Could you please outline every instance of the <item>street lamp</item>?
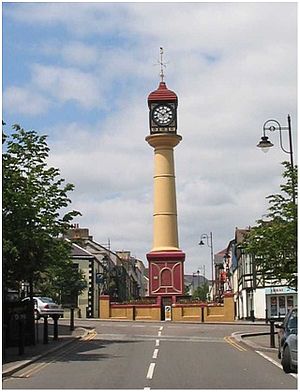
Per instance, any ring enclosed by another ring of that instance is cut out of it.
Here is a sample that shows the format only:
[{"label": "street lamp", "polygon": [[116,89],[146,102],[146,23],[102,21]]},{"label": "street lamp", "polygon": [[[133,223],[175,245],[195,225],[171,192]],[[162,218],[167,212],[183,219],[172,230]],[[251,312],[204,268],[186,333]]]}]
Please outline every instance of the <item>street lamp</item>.
[{"label": "street lamp", "polygon": [[211,268],[212,284],[213,286],[214,276],[214,272],[213,247],[213,236],[211,231],[210,234],[203,234],[201,235],[199,244],[200,246],[204,246],[205,244],[204,240],[206,240],[206,243],[209,248],[210,246],[211,252]]},{"label": "street lamp", "polygon": [[[287,116],[288,126],[282,126],[277,120],[271,119],[266,121],[263,125],[263,135],[260,141],[257,145],[257,147],[262,149],[263,152],[268,152],[269,148],[273,147],[273,143],[271,143],[266,135],[266,130],[273,132],[279,129],[280,142],[280,146],[282,151],[290,155],[290,162],[292,171],[292,175],[294,171],[293,152],[292,138],[291,125],[291,119],[290,115]],[[289,150],[285,149],[282,142],[282,130],[287,130],[289,139]],[[292,176],[293,203],[295,204],[295,187],[293,174]]]}]

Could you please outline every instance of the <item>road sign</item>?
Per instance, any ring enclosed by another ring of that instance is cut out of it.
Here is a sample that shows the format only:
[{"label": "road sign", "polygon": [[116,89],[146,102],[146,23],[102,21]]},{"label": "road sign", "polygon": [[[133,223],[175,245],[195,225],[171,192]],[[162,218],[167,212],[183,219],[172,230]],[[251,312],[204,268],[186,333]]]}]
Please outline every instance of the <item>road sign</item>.
[{"label": "road sign", "polygon": [[170,321],[172,320],[172,316],[171,307],[172,306],[168,305],[166,306],[165,307],[165,319],[166,321]]}]

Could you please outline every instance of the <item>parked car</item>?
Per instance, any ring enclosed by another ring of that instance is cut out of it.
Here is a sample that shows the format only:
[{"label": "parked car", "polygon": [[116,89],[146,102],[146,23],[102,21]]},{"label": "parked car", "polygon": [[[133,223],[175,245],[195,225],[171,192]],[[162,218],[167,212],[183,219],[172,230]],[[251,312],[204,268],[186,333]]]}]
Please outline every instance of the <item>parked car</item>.
[{"label": "parked car", "polygon": [[278,358],[281,359],[281,362],[284,372],[289,373],[297,370],[297,308],[292,308],[287,314],[284,319],[283,323],[275,325],[278,330]]},{"label": "parked car", "polygon": [[[63,317],[63,311],[62,307],[54,302],[52,298],[46,297],[33,297],[34,305],[35,320],[41,318],[39,317],[46,316],[59,315],[59,317]],[[30,299],[31,298],[27,297],[22,300],[25,301],[29,301]]]}]

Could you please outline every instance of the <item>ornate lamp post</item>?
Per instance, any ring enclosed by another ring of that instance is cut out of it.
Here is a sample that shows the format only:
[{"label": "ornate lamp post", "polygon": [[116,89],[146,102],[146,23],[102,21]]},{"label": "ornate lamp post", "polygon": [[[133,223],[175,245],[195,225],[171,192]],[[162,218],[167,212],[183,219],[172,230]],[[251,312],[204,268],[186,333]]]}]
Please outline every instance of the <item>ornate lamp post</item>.
[{"label": "ornate lamp post", "polygon": [[204,240],[206,240],[207,247],[208,246],[211,250],[211,274],[212,284],[213,286],[214,278],[214,270],[213,245],[213,235],[211,231],[210,234],[203,234],[201,235],[199,245],[201,246],[205,245]]},{"label": "ornate lamp post", "polygon": [[[260,141],[257,145],[258,148],[261,148],[263,152],[267,152],[270,148],[274,146],[272,142],[268,140],[268,136],[266,136],[266,130],[273,132],[277,130],[279,131],[280,141],[280,146],[282,151],[290,155],[290,161],[292,172],[294,171],[293,152],[292,136],[291,127],[291,118],[289,114],[287,118],[288,124],[287,126],[282,126],[277,120],[271,119],[266,121],[263,125],[263,134]],[[282,142],[282,130],[287,130],[289,139],[289,150],[285,149]],[[295,188],[294,179],[292,175],[293,201],[295,205]]]}]

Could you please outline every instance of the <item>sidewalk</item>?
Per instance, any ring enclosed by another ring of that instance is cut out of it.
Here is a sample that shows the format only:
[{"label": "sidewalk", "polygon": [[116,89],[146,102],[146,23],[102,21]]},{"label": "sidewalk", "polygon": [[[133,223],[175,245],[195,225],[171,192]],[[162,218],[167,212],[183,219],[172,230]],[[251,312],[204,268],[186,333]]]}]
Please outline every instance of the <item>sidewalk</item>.
[{"label": "sidewalk", "polygon": [[272,348],[270,342],[270,337],[269,328],[266,328],[266,332],[258,333],[237,333],[232,334],[232,335],[237,341],[241,342],[254,349],[254,350],[265,351],[277,352],[278,351],[278,347],[277,334],[275,336],[275,348]]},{"label": "sidewalk", "polygon": [[38,340],[35,345],[25,346],[24,353],[23,355],[19,355],[18,351],[18,347],[10,347],[5,349],[5,353],[3,353],[2,368],[2,376],[8,376],[25,367],[43,357],[71,343],[75,340],[85,336],[92,330],[88,327],[75,326],[75,330],[71,331],[69,326],[63,324],[58,326],[58,340],[53,340],[53,323],[48,323],[48,344],[43,344],[43,330],[42,332],[43,322],[39,326]]}]

